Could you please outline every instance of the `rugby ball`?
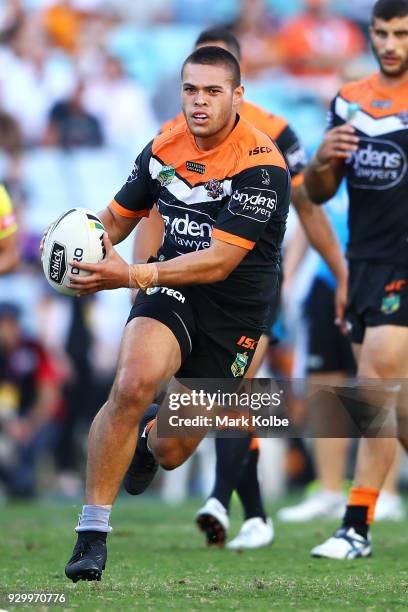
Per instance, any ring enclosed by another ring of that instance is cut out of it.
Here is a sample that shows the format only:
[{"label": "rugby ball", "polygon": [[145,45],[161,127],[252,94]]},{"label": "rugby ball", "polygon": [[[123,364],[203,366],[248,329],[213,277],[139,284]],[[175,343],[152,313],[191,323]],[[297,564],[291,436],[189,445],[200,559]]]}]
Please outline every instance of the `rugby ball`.
[{"label": "rugby ball", "polygon": [[70,266],[69,262],[97,263],[103,259],[105,255],[103,243],[103,234],[105,229],[100,219],[91,211],[84,208],[73,208],[64,213],[52,224],[45,238],[42,259],[44,273],[49,284],[57,291],[65,295],[75,296],[80,291],[67,287],[70,283],[69,275],[88,276],[89,272],[81,270],[74,265]]}]

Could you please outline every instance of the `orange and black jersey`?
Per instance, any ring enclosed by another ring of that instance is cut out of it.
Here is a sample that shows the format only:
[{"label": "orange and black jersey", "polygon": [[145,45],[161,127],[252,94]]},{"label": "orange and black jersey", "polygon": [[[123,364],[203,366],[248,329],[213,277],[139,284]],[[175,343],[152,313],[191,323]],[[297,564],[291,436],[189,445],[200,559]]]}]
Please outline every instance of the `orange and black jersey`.
[{"label": "orange and black jersey", "polygon": [[170,259],[183,254],[208,248],[212,237],[248,249],[248,253],[226,281],[204,286],[205,292],[221,305],[257,308],[266,308],[270,299],[271,275],[279,271],[280,249],[285,230],[290,196],[290,178],[283,156],[269,138],[240,117],[235,127],[223,143],[208,152],[200,150],[185,123],[157,137],[141,152],[127,181],[110,205],[119,214],[129,217],[147,216],[154,203],[165,222],[164,240],[158,258]]},{"label": "orange and black jersey", "polygon": [[358,150],[345,162],[345,169],[350,201],[349,214],[349,233],[348,256],[352,259],[373,259],[385,262],[408,264],[408,176],[407,172],[408,156],[408,83],[398,88],[387,88],[381,85],[378,73],[360,81],[350,83],[343,87],[332,103],[329,118],[329,129],[348,122],[354,127],[360,140]]},{"label": "orange and black jersey", "polygon": [[[239,113],[241,117],[248,121],[257,129],[269,136],[278,146],[285,158],[292,180],[292,188],[300,185],[303,181],[303,173],[306,162],[306,154],[295,133],[284,118],[269,112],[256,105],[244,100],[241,105]],[[184,115],[181,111],[174,119],[168,121],[161,127],[160,132],[162,133],[179,125],[185,123]]]}]

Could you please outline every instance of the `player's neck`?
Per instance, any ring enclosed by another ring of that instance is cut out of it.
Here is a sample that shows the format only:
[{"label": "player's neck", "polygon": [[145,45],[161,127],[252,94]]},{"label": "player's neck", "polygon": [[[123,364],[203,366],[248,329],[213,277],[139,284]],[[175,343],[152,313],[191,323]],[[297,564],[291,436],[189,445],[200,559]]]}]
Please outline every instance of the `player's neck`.
[{"label": "player's neck", "polygon": [[214,135],[204,138],[194,136],[195,141],[197,146],[200,150],[205,151],[211,150],[215,148],[225,141],[234,128],[236,124],[237,118],[237,114],[235,113],[227,125]]},{"label": "player's neck", "polygon": [[408,69],[400,76],[396,77],[392,77],[388,76],[382,72],[380,70],[378,74],[379,84],[386,88],[394,89],[398,88],[403,85],[408,84]]}]

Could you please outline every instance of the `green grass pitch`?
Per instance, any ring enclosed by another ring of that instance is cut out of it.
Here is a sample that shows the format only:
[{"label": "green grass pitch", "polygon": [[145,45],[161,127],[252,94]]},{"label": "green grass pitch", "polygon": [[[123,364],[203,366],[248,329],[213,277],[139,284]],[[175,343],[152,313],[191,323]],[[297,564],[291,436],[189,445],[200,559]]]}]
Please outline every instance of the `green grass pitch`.
[{"label": "green grass pitch", "polygon": [[[375,550],[372,559],[343,562],[314,560],[309,557],[310,548],[324,539],[336,527],[334,523],[314,523],[290,526],[275,522],[276,538],[272,546],[263,549],[239,553],[204,547],[202,534],[197,531],[192,518],[199,504],[191,501],[179,508],[167,508],[159,500],[147,499],[120,499],[114,509],[112,520],[114,531],[110,538],[107,568],[100,583],[81,582],[74,585],[65,579],[63,569],[74,544],[73,529],[80,506],[50,504],[16,505],[0,508],[0,576],[1,608],[8,610],[22,609],[8,605],[4,598],[7,591],[66,592],[70,600],[64,609],[98,611],[122,610],[247,610],[353,610],[408,610],[408,532],[406,523],[385,523],[376,525],[373,531]],[[231,536],[238,531],[240,515],[239,508],[234,505]],[[30,609],[46,610],[50,608],[30,605]]]}]

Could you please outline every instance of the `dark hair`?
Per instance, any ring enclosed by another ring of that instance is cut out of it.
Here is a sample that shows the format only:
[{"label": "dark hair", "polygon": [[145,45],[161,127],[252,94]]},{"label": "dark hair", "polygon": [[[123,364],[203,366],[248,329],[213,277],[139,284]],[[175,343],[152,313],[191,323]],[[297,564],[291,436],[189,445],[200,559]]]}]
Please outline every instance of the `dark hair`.
[{"label": "dark hair", "polygon": [[376,18],[382,19],[388,21],[394,18],[403,17],[408,16],[408,0],[378,0],[374,6],[373,11],[373,19]]},{"label": "dark hair", "polygon": [[222,48],[214,46],[206,46],[198,49],[188,56],[186,60],[184,61],[181,72],[183,74],[184,69],[187,64],[192,64],[216,66],[223,66],[229,70],[231,74],[233,86],[235,88],[241,84],[241,75],[239,63],[231,53]]},{"label": "dark hair", "polygon": [[225,43],[232,54],[239,62],[241,59],[241,49],[239,41],[231,31],[225,27],[216,27],[210,29],[204,30],[198,37],[195,43],[195,47],[205,44],[221,41]]}]

